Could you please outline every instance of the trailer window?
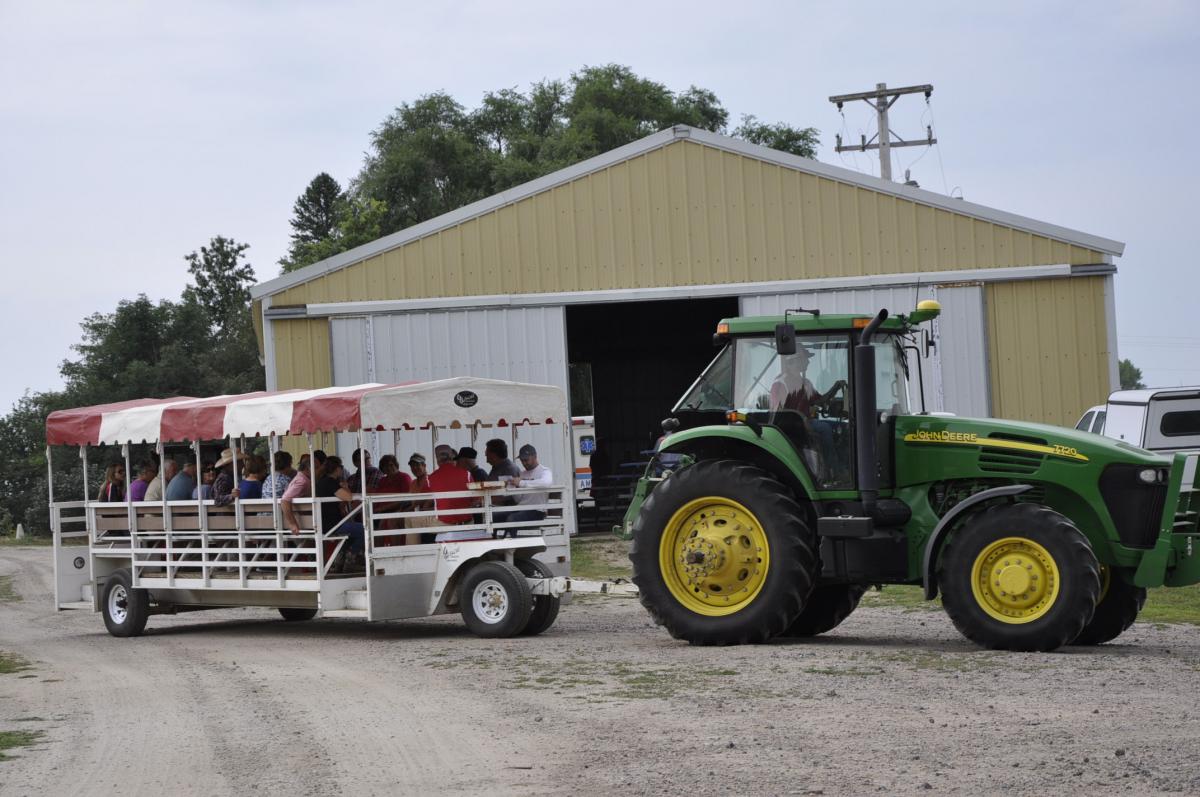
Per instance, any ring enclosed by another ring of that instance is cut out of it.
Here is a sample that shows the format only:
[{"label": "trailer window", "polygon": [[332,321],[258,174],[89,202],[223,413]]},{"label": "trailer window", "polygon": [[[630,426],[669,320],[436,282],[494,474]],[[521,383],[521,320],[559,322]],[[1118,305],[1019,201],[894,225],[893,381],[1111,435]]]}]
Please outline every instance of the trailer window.
[{"label": "trailer window", "polygon": [[1168,412],[1163,415],[1160,425],[1161,434],[1168,437],[1175,437],[1200,435],[1200,410],[1187,410],[1189,411]]}]

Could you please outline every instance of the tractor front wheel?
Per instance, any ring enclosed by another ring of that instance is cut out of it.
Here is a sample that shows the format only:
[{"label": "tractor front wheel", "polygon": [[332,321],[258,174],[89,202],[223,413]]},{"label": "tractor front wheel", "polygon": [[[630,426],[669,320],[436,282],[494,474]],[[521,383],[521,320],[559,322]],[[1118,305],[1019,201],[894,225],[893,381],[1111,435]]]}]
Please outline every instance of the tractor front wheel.
[{"label": "tractor front wheel", "polygon": [[1131,585],[1107,566],[1101,566],[1102,587],[1100,599],[1092,618],[1072,644],[1077,645],[1098,645],[1112,640],[1118,637],[1132,625],[1145,603],[1147,595],[1147,589]]},{"label": "tractor front wheel", "polygon": [[811,591],[816,571],[813,536],[804,519],[803,510],[789,491],[765,470],[733,461],[703,461],[667,476],[646,499],[634,524],[630,556],[642,606],[676,638],[695,644],[736,644],[760,642],[784,632],[800,614]]},{"label": "tractor front wheel", "polygon": [[1100,567],[1087,539],[1069,519],[1045,506],[1018,503],[992,507],[975,514],[951,536],[942,553],[939,577],[945,609],[959,631],[969,639],[988,648],[1021,651],[1052,651],[1075,640],[1092,618],[1100,593]]}]

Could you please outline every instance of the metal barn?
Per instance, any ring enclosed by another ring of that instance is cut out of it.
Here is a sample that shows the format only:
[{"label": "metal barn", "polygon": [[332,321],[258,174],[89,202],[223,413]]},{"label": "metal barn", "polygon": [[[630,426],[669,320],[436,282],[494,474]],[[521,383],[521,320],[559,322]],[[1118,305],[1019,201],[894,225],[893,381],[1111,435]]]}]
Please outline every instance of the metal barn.
[{"label": "metal barn", "polygon": [[711,335],[720,316],[778,313],[799,306],[835,311],[911,310],[919,297],[939,299],[944,309],[924,372],[929,409],[1067,424],[1117,386],[1113,276],[1122,243],[682,126],[649,137],[263,284],[253,290],[268,389],[433,379],[465,374],[563,386],[590,380],[598,437],[613,459],[630,457],[653,441],[660,420],[712,356]]}]

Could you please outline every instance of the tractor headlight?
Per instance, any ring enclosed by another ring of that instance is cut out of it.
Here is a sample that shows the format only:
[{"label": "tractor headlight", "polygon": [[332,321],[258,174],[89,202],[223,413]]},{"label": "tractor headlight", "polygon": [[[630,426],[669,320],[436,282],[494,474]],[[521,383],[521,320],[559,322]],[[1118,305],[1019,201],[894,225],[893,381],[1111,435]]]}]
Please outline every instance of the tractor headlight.
[{"label": "tractor headlight", "polygon": [[1165,480],[1165,473],[1163,470],[1154,468],[1143,468],[1138,473],[1138,477],[1141,482],[1147,484],[1157,484]]}]

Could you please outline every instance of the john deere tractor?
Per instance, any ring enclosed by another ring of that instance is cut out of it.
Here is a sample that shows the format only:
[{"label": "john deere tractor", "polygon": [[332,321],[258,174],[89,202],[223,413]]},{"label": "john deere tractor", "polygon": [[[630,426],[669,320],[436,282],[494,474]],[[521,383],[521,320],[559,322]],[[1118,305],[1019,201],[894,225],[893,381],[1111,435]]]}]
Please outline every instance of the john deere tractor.
[{"label": "john deere tractor", "polygon": [[908,315],[827,315],[814,311],[790,311],[783,317],[730,318],[718,323],[715,340],[722,350],[673,409],[656,457],[639,484],[624,527],[633,539],[630,554],[643,605],[674,637],[698,644],[752,643],[778,636],[813,636],[841,624],[870,585],[922,584],[927,600],[939,595],[954,625],[968,638],[988,648],[1049,651],[1068,644],[1099,644],[1115,638],[1131,625],[1145,602],[1147,587],[1188,585],[1200,581],[1200,557],[1192,550],[1197,531],[1196,455],[1160,456],[1107,438],[1048,425],[917,412],[909,405],[909,357],[919,326],[941,312],[936,302],[924,301]]}]

